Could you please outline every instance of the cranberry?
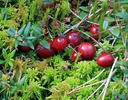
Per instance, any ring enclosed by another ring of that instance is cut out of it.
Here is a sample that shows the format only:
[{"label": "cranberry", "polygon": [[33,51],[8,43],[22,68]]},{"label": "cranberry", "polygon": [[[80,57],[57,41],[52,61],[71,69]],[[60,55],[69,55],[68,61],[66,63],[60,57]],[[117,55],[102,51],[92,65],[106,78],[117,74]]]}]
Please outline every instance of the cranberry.
[{"label": "cranberry", "polygon": [[65,49],[67,45],[67,42],[65,38],[61,36],[56,37],[53,41],[53,47],[58,50],[60,51]]},{"label": "cranberry", "polygon": [[52,6],[52,4],[44,4],[44,8],[51,8]]},{"label": "cranberry", "polygon": [[[21,51],[28,52],[30,49],[30,47],[26,46],[22,46],[20,45],[19,47]],[[24,40],[20,42],[24,44],[26,41]]]},{"label": "cranberry", "polygon": [[[72,61],[74,62],[76,60],[78,53],[79,52],[74,51],[71,56]],[[83,60],[83,56],[81,55],[80,55],[77,62],[79,62]]]},{"label": "cranberry", "polygon": [[38,46],[36,48],[37,53],[41,56],[40,57],[46,58],[50,57],[54,55],[56,51],[55,50],[53,47],[53,43],[51,41],[47,40],[47,41],[50,45],[50,49],[48,49],[44,48],[41,44],[38,44]]},{"label": "cranberry", "polygon": [[79,51],[85,59],[88,60],[92,59],[95,55],[96,51],[96,50],[95,46],[91,43],[87,42],[83,42],[85,43],[80,44],[78,49],[78,53]]},{"label": "cranberry", "polygon": [[114,61],[114,58],[112,54],[108,53],[104,53],[102,54],[98,57],[96,61],[97,61],[98,65],[104,67],[104,68],[108,67],[112,65]]},{"label": "cranberry", "polygon": [[69,32],[66,36],[66,38],[67,42],[73,46],[73,47],[79,45],[81,41],[81,37],[79,33],[75,32]]},{"label": "cranberry", "polygon": [[94,37],[92,38],[98,39],[99,37],[99,25],[92,25],[90,28],[90,33],[92,33],[92,35],[95,35],[91,37]]}]

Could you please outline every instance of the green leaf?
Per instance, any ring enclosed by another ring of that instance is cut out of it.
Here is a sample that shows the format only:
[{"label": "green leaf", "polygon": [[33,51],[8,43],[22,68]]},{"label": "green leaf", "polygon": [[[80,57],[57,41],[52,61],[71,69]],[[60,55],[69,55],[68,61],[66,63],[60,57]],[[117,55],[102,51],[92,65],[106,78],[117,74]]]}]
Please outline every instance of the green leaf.
[{"label": "green leaf", "polygon": [[23,32],[25,28],[25,24],[18,32],[18,35],[21,35]]},{"label": "green leaf", "polygon": [[48,49],[50,49],[50,47],[49,43],[45,40],[41,40],[39,43],[45,48]]},{"label": "green leaf", "polygon": [[89,9],[86,7],[82,6],[78,8],[80,8],[80,9],[86,12],[89,12]]},{"label": "green leaf", "polygon": [[16,50],[13,50],[10,54],[9,52],[10,57],[14,57]]},{"label": "green leaf", "polygon": [[0,78],[2,78],[2,72],[0,70]]},{"label": "green leaf", "polygon": [[0,49],[2,47],[3,43],[2,39],[1,41],[0,39]]},{"label": "green leaf", "polygon": [[13,66],[13,62],[11,61],[9,61],[9,64],[12,68]]},{"label": "green leaf", "polygon": [[128,4],[128,1],[126,0],[120,0],[122,1],[118,1],[117,3],[124,4]]},{"label": "green leaf", "polygon": [[128,67],[128,61],[118,61],[117,64],[124,67]]},{"label": "green leaf", "polygon": [[108,21],[105,20],[103,23],[103,29],[106,30],[108,26]]},{"label": "green leaf", "polygon": [[32,26],[33,29],[36,33],[41,34],[42,34],[42,32],[41,28],[40,28],[36,26]]},{"label": "green leaf", "polygon": [[17,39],[18,41],[22,41],[23,40],[21,36],[18,36]]},{"label": "green leaf", "polygon": [[110,32],[117,37],[119,37],[120,33],[120,29],[114,28],[115,29],[110,29]]},{"label": "green leaf", "polygon": [[8,58],[8,55],[5,49],[2,50],[2,54],[5,60],[6,59]]},{"label": "green leaf", "polygon": [[127,79],[128,77],[128,69],[123,69],[123,71],[126,75]]},{"label": "green leaf", "polygon": [[11,31],[14,33],[16,33],[16,31],[11,25],[10,27]]},{"label": "green leaf", "polygon": [[12,79],[10,79],[10,83],[11,85],[15,85],[15,81]]},{"label": "green leaf", "polygon": [[26,27],[24,32],[24,36],[28,36],[31,26],[31,23],[29,22]]},{"label": "green leaf", "polygon": [[5,62],[6,61],[0,60],[0,64],[4,64]]},{"label": "green leaf", "polygon": [[6,31],[8,35],[14,38],[15,34],[15,33],[12,32],[8,30]]},{"label": "green leaf", "polygon": [[19,41],[17,40],[15,40],[14,45],[15,43],[15,48],[17,48],[19,44]]},{"label": "green leaf", "polygon": [[26,77],[25,75],[17,84],[18,87],[20,87],[24,84]]},{"label": "green leaf", "polygon": [[53,2],[53,0],[44,0],[43,3],[45,5],[52,4]]},{"label": "green leaf", "polygon": [[25,40],[29,40],[37,38],[32,36],[30,37],[25,37]]},{"label": "green leaf", "polygon": [[11,90],[11,94],[14,94],[16,92],[17,88],[17,86],[13,86]]},{"label": "green leaf", "polygon": [[116,20],[112,17],[105,17],[105,20],[109,22],[114,22]]},{"label": "green leaf", "polygon": [[128,38],[126,41],[126,47],[128,53]]},{"label": "green leaf", "polygon": [[34,49],[34,47],[33,43],[29,40],[25,41],[27,42],[27,46],[28,46],[32,49]]},{"label": "green leaf", "polygon": [[83,18],[85,17],[86,13],[83,11],[80,12],[80,17]]}]

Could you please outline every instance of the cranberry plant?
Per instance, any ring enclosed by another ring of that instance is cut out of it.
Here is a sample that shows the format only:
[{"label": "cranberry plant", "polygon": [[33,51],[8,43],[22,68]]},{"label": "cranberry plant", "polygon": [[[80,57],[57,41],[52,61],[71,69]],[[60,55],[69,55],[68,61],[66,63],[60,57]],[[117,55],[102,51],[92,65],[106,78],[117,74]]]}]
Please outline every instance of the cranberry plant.
[{"label": "cranberry plant", "polygon": [[98,99],[107,100],[127,100],[128,96],[128,51],[128,9],[127,0],[15,0],[0,0],[0,68],[0,100],[46,100],[44,99],[53,100],[84,100],[82,99],[90,100],[88,99],[94,100]]}]

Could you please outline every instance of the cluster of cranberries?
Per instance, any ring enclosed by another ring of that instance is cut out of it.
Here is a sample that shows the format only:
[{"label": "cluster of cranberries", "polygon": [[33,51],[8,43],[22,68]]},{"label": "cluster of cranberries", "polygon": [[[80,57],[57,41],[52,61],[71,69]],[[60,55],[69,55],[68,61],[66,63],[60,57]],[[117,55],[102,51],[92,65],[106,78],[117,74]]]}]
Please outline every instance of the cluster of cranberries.
[{"label": "cluster of cranberries", "polygon": [[[81,43],[81,37],[79,33],[75,32],[69,32],[65,37],[65,38],[61,36],[56,37],[53,41],[54,42],[47,40],[48,44],[49,42],[50,48],[51,49],[47,49],[45,48],[40,44],[39,43],[36,49],[37,52],[41,57],[46,58],[53,56],[56,52],[57,50],[60,51],[64,50],[69,43],[73,48],[77,46],[78,46],[78,50],[73,52],[71,56],[72,61],[75,61],[77,57],[79,51],[80,55],[81,54],[78,59],[78,63],[79,62],[85,59],[85,60],[89,60],[93,59],[94,55],[95,57],[96,50],[95,46],[91,43],[89,42],[85,42]],[[108,53],[104,53],[102,54],[98,57],[96,61],[97,61],[98,65],[106,68],[107,67],[111,66],[112,65],[114,61],[114,56],[113,58],[112,54]],[[93,35],[93,38],[98,39],[99,37],[99,25],[93,25],[90,27],[90,31]]]}]

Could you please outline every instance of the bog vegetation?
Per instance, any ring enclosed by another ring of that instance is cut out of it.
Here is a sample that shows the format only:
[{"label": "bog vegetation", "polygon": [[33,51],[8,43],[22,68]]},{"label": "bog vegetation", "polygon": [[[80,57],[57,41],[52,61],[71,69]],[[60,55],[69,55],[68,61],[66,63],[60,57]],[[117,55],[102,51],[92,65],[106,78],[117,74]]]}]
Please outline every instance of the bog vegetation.
[{"label": "bog vegetation", "polygon": [[124,100],[128,99],[128,31],[128,0],[0,0],[0,68],[0,100],[90,100]]}]

